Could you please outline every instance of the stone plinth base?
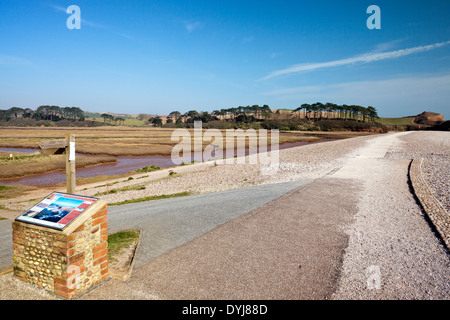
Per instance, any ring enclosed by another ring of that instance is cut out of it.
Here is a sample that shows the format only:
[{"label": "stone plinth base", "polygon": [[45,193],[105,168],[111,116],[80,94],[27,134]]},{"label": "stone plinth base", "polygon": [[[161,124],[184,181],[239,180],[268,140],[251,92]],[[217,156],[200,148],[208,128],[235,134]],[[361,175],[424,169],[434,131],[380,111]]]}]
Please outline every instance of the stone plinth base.
[{"label": "stone plinth base", "polygon": [[13,221],[14,276],[23,281],[36,285],[65,299],[71,299],[82,292],[108,278],[107,207],[103,202],[101,207],[86,215],[76,226],[76,230],[62,231],[18,221]]}]

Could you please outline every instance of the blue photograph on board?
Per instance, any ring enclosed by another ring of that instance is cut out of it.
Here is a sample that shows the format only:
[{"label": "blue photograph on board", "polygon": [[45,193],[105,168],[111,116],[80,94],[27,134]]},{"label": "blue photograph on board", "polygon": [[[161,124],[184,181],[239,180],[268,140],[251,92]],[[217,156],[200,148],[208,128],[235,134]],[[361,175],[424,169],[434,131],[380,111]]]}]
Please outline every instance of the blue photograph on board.
[{"label": "blue photograph on board", "polygon": [[80,199],[73,199],[64,197],[61,197],[33,217],[36,219],[43,220],[51,222],[58,222],[74,209],[78,207],[84,201]]}]

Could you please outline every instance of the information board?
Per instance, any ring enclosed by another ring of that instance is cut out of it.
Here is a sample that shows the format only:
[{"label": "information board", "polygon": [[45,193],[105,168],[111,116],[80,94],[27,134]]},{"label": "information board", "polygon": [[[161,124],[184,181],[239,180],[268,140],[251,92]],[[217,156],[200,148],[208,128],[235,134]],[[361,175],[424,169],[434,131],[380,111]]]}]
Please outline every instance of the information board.
[{"label": "information board", "polygon": [[62,230],[84,211],[90,206],[98,200],[98,198],[88,197],[56,192],[54,192],[28,210],[15,220]]}]

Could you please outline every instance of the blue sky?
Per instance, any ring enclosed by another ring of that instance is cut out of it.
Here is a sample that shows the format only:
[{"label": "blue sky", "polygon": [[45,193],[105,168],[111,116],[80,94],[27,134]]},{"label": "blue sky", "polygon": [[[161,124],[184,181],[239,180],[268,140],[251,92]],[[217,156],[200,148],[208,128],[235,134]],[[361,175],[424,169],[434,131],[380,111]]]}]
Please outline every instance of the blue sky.
[{"label": "blue sky", "polygon": [[76,199],[63,197],[59,197],[57,200],[52,203],[52,205],[57,205],[64,208],[64,207],[75,208],[79,206],[79,205],[83,203],[83,200]]},{"label": "blue sky", "polygon": [[[295,108],[304,103],[328,102],[376,107],[381,116],[390,117],[414,115],[426,110],[440,112],[450,119],[450,1],[435,0],[421,1],[405,0],[387,1],[372,0],[334,1],[218,1],[214,0],[178,1],[165,0],[145,1],[110,0],[106,1],[0,0],[0,110],[16,106],[35,108],[41,105],[77,106],[86,111],[132,113],[166,114],[175,110],[182,112],[194,109],[203,111],[257,104],[267,104],[272,108]],[[365,12],[373,3],[381,8],[381,30],[368,30],[366,23],[370,15]],[[72,4],[81,8],[81,30],[69,30],[65,24],[70,15],[65,11]]]}]

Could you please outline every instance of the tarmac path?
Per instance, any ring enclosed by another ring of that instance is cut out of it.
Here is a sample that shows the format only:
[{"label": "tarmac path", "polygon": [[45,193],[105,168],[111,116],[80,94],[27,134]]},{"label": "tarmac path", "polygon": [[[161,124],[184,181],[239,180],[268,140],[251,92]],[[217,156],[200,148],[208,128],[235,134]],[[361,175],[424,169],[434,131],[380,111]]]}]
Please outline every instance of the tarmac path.
[{"label": "tarmac path", "polygon": [[11,220],[7,219],[3,220],[0,220],[0,270],[12,266],[13,261],[12,246],[12,231]]},{"label": "tarmac path", "polygon": [[108,207],[108,225],[109,233],[127,229],[141,229],[141,236],[139,253],[136,259],[135,267],[138,267],[154,258],[190,241],[210,231],[227,222],[254,210],[296,188],[307,183],[309,181],[296,181],[291,182],[257,186],[241,189],[205,194],[146,202],[117,206]]}]

